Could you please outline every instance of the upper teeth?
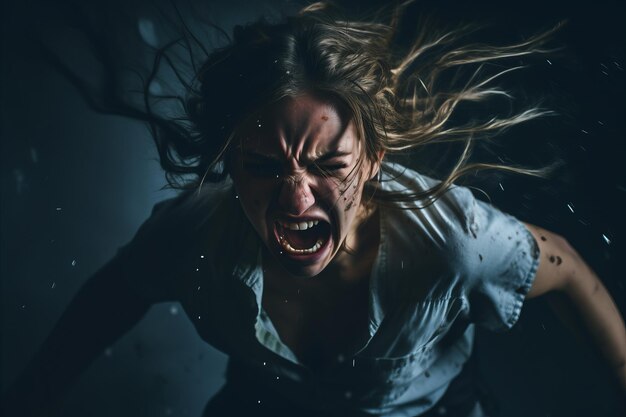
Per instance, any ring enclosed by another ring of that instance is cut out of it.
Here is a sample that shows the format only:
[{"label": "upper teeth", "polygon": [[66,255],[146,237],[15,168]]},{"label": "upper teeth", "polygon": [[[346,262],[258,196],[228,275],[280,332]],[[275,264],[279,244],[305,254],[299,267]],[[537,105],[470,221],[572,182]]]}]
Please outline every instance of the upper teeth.
[{"label": "upper teeth", "polygon": [[318,224],[320,222],[317,220],[313,220],[313,221],[294,223],[281,223],[281,225],[285,228],[292,230],[306,230]]}]

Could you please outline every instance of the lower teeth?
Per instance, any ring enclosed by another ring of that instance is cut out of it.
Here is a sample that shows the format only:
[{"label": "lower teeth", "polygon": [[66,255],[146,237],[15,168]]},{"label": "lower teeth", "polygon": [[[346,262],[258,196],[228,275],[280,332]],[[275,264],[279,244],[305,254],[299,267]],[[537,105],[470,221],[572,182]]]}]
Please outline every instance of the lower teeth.
[{"label": "lower teeth", "polygon": [[280,242],[282,247],[287,251],[293,253],[301,254],[308,253],[314,253],[318,251],[322,246],[323,243],[322,239],[318,239],[314,246],[310,248],[306,249],[299,249],[293,248],[286,239],[287,238],[281,237]]}]

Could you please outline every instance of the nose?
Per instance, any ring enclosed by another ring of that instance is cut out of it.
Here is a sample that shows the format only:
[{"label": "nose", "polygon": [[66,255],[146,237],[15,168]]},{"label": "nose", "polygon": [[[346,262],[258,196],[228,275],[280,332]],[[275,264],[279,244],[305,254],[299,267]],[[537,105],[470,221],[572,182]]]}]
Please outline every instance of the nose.
[{"label": "nose", "polygon": [[315,204],[315,199],[313,194],[309,185],[304,177],[296,177],[290,176],[285,179],[281,187],[278,203],[279,203],[281,209],[287,213],[296,216],[300,216],[308,209]]}]

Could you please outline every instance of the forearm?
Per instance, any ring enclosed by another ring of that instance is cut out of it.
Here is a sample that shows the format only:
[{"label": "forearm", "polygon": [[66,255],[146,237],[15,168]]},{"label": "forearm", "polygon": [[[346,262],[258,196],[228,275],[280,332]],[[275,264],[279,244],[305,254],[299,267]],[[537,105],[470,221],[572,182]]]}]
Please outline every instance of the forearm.
[{"label": "forearm", "polygon": [[592,343],[605,359],[611,370],[618,379],[621,385],[622,392],[626,395],[626,331],[623,320],[614,302],[606,289],[597,276],[568,242],[561,237],[551,232],[531,224],[527,224],[528,229],[535,239],[540,249],[541,258],[533,285],[527,297],[539,296],[551,292],[562,294],[575,312],[584,333],[590,336]]},{"label": "forearm", "polygon": [[60,320],[30,363],[14,384],[4,394],[3,407],[11,411],[5,415],[40,416],[55,415],[56,404],[61,401],[70,385],[75,379],[105,347],[112,343],[140,319],[150,306],[138,298],[126,286],[121,276],[118,263],[112,262],[104,267],[84,285],[63,314]]},{"label": "forearm", "polygon": [[602,355],[619,381],[623,391],[626,395],[626,330],[623,319],[615,303],[606,289],[594,272],[582,261],[581,265],[571,277],[563,290],[571,301],[587,333],[591,336],[593,344]]}]

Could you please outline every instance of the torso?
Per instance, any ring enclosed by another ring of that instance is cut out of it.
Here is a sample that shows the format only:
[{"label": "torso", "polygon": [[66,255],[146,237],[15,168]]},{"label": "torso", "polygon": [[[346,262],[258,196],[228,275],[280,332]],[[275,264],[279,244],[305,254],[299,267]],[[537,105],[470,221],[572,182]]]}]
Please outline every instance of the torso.
[{"label": "torso", "polygon": [[301,363],[312,369],[323,369],[339,362],[355,353],[366,341],[368,330],[369,287],[371,272],[378,252],[379,240],[379,221],[377,213],[362,231],[361,241],[369,243],[359,248],[355,254],[347,255],[353,264],[348,269],[350,274],[341,273],[335,269],[328,268],[314,278],[304,281],[288,276],[279,268],[272,266],[264,267],[264,288],[262,304],[264,309],[269,316],[281,339],[292,351]]}]

